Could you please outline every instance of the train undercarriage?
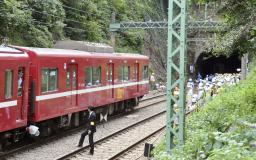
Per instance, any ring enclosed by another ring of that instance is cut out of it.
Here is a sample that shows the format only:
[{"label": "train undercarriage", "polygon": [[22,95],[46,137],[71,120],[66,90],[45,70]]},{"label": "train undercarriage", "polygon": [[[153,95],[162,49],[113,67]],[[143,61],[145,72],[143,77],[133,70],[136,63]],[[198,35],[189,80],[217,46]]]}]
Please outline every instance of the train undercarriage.
[{"label": "train undercarriage", "polygon": [[[47,137],[57,133],[61,131],[78,127],[86,124],[88,113],[87,111],[81,111],[79,112],[73,113],[65,115],[44,121],[37,123],[35,123],[31,122],[30,124],[34,125],[38,127],[39,127],[40,135],[37,137],[29,135],[25,128],[20,128],[6,132],[0,133],[0,151],[3,151],[7,148],[14,144],[20,143],[26,139],[31,139],[35,140],[40,138],[41,137]],[[95,108],[95,112],[97,116],[97,121],[100,122],[101,118],[100,119],[101,115],[104,117],[111,116],[128,112],[133,110],[135,106],[137,106],[142,96],[141,97],[137,97],[132,99],[121,101],[103,106],[100,106]]]}]

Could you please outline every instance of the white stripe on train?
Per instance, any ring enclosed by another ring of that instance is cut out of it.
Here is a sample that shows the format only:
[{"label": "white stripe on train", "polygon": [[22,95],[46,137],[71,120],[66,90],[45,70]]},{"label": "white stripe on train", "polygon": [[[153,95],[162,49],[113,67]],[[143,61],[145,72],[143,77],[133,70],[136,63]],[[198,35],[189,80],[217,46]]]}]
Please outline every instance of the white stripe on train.
[{"label": "white stripe on train", "polygon": [[14,100],[14,101],[0,102],[0,108],[5,108],[13,106],[17,106],[17,100]]},{"label": "white stripe on train", "polygon": [[63,97],[72,95],[88,93],[92,93],[93,92],[106,90],[114,88],[120,88],[125,87],[138,85],[145,84],[149,83],[149,81],[141,81],[139,82],[132,82],[123,84],[111,85],[99,87],[94,88],[90,88],[78,90],[69,91],[65,92],[50,94],[46,95],[36,96],[36,101],[41,101],[51,99]]}]

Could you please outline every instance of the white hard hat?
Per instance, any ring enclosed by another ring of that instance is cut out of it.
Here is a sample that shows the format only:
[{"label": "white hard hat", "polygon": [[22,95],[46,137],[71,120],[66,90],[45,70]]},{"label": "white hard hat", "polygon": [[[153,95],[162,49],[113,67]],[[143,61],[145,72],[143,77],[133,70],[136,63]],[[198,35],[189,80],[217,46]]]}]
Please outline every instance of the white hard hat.
[{"label": "white hard hat", "polygon": [[39,129],[35,134],[35,136],[39,136],[40,134]]}]

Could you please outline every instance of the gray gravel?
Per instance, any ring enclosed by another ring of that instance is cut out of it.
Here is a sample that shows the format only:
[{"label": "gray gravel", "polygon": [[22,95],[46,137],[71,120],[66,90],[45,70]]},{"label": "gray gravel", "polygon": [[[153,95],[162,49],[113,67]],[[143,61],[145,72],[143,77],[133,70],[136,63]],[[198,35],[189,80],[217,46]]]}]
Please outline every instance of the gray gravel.
[{"label": "gray gravel", "polygon": [[109,159],[118,153],[124,150],[132,145],[137,142],[138,142],[161,128],[165,126],[165,122],[166,116],[167,115],[163,114],[149,120],[132,127],[112,137],[105,140],[99,144],[95,144],[95,154],[92,156],[88,155],[88,153],[89,149],[81,151],[72,157],[66,158],[69,160],[75,160],[79,159],[88,160],[107,160]]},{"label": "gray gravel", "polygon": [[144,157],[144,151],[145,143],[154,144],[154,146],[155,146],[160,143],[160,142],[164,136],[165,134],[165,130],[161,130],[163,131],[159,132],[153,136],[147,139],[141,143],[137,145],[118,158],[116,159],[119,160],[148,160],[148,158],[146,157]]},{"label": "gray gravel", "polygon": [[[50,160],[55,159],[72,151],[77,150],[76,144],[77,146],[80,136],[81,132],[80,132],[52,142],[50,144],[46,144],[36,148],[28,150],[13,156],[7,159],[14,160]],[[166,104],[165,102],[154,106],[144,108],[137,111],[124,117],[113,120],[107,123],[103,124],[97,126],[97,131],[95,134],[94,139],[95,141],[100,139],[117,131],[137,122],[145,118],[165,110]],[[84,144],[84,146],[89,144],[88,143],[88,138],[86,137]],[[149,96],[153,96],[151,95],[149,94]]]}]

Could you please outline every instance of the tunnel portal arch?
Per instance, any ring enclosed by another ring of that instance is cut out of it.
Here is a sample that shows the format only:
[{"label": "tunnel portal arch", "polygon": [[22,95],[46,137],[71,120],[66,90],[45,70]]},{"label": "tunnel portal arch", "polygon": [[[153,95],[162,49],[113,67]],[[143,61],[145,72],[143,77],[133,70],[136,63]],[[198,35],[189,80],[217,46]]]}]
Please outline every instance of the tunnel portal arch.
[{"label": "tunnel portal arch", "polygon": [[237,69],[240,68],[241,68],[241,58],[237,55],[233,55],[229,57],[223,56],[216,57],[212,56],[209,57],[209,53],[208,55],[201,53],[196,62],[196,73],[200,73],[204,78],[207,75],[218,73],[237,73]]}]

